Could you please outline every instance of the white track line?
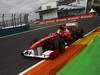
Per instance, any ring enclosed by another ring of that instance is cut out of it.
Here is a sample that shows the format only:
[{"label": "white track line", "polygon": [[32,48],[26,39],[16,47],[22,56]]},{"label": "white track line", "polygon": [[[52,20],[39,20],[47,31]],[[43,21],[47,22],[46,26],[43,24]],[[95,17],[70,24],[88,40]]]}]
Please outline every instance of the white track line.
[{"label": "white track line", "polygon": [[100,28],[100,26],[97,27],[91,31],[84,35],[84,37],[87,36],[93,32],[97,29]]},{"label": "white track line", "polygon": [[19,75],[23,75],[27,72],[34,68],[40,64],[46,61],[47,60],[41,60],[41,61],[34,65],[30,67],[24,71],[18,74]]},{"label": "white track line", "polygon": [[22,32],[9,35],[0,37],[0,38],[4,38],[13,36],[25,33],[31,32],[32,31],[36,31],[42,29],[49,28],[55,26],[59,26],[59,24],[57,25],[53,25],[49,26],[41,27],[31,30]]},{"label": "white track line", "polygon": [[[30,70],[34,68],[40,64],[46,61],[47,60],[42,60],[36,64],[32,66],[20,73],[17,75],[23,75]],[[93,32],[97,29],[100,28],[100,26],[97,27],[91,31],[84,35],[84,37],[87,36]],[[77,41],[81,40],[82,39],[78,39]],[[64,47],[67,48],[69,46]]]}]

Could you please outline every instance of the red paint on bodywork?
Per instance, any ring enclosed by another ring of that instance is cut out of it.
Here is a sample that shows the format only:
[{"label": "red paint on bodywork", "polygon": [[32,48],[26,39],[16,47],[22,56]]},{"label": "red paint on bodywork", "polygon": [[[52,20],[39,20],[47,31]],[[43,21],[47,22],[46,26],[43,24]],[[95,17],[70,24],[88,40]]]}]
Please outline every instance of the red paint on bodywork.
[{"label": "red paint on bodywork", "polygon": [[49,41],[53,41],[56,37],[56,33],[55,35],[53,34],[54,35],[50,35],[46,37],[45,37],[42,39],[33,44],[30,48],[31,49],[38,48],[36,47],[43,46],[44,42],[46,42],[48,40]]}]

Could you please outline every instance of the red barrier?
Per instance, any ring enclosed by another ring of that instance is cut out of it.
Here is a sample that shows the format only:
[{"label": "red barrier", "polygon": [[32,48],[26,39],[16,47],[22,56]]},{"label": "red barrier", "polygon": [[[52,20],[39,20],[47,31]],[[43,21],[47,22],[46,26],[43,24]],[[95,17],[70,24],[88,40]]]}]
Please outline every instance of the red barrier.
[{"label": "red barrier", "polygon": [[[58,19],[60,18],[48,19],[42,21],[38,21],[39,24],[44,24],[53,23],[57,23],[61,22],[59,23],[64,22],[73,21],[77,21],[83,19],[91,18],[94,17],[94,14],[90,13],[88,14],[84,14],[79,16],[75,16],[62,18]],[[33,22],[36,23],[38,22]]]}]

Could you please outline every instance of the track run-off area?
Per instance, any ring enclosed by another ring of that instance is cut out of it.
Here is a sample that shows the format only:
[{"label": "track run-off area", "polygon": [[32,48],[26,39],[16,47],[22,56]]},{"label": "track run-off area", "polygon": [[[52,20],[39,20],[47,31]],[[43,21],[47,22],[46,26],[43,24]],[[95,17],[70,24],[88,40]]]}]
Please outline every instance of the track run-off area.
[{"label": "track run-off area", "polygon": [[[95,48],[98,49],[95,47],[92,46],[93,49],[94,47],[94,49],[91,50],[91,48],[89,49],[87,49],[91,44],[92,43],[97,39],[95,38],[99,38],[100,39],[100,29],[97,30],[90,33],[88,34],[90,35],[84,36],[85,37],[75,42],[71,45],[68,47],[66,47],[66,52],[63,54],[62,54],[57,58],[53,60],[46,60],[43,62],[39,64],[30,70],[26,72],[21,73],[18,75],[70,75],[68,74],[73,75],[75,74],[73,72],[75,72],[72,66],[72,71],[71,71],[67,70],[70,72],[68,73],[66,69],[67,67],[67,69],[70,68],[66,66],[68,65],[71,64],[74,59],[75,61],[75,58],[80,56],[80,54],[84,52],[85,50],[85,52],[89,52],[90,51],[90,53],[89,53],[84,57],[82,58],[84,59],[86,58],[88,60],[90,59],[87,57],[85,57],[91,55],[90,54],[92,50],[92,54],[94,52],[96,51],[93,51],[95,49]],[[78,59],[78,63],[76,60],[76,64],[79,65],[83,63],[83,66],[86,65],[85,63],[81,61],[83,59],[80,59],[79,61]],[[84,68],[80,66],[78,69],[78,65],[76,70],[76,72],[79,71],[77,72],[81,71],[79,69],[83,70],[81,69]],[[93,63],[89,61],[90,62],[86,61],[87,64],[91,63]],[[95,43],[94,45],[98,47],[98,46],[100,46]],[[65,67],[62,69],[60,68]],[[99,41],[100,44],[100,40]],[[69,69],[71,70],[71,68]],[[81,75],[80,73],[79,75]],[[88,68],[89,70],[89,67]],[[78,73],[76,74],[77,75]]]},{"label": "track run-off area", "polygon": [[[64,65],[64,67],[59,71],[58,71],[56,75],[100,75],[100,29],[97,30],[97,31],[92,34],[88,37],[87,38],[89,39],[84,38],[86,39],[82,40],[79,42],[78,43],[84,44],[89,41],[90,41],[88,44],[88,46],[84,48],[82,52],[72,60],[68,63]],[[86,40],[85,42],[83,41]]]}]

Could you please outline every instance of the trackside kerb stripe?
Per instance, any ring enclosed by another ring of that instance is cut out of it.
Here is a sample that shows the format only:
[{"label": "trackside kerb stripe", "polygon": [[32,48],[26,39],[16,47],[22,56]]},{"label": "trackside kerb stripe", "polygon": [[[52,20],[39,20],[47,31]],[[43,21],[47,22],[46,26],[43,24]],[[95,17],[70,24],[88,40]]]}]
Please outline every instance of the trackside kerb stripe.
[{"label": "trackside kerb stripe", "polygon": [[[30,70],[34,68],[40,64],[46,61],[47,60],[43,60],[34,65],[30,67],[24,71],[18,74],[19,75],[23,75]],[[97,29],[100,28],[100,26],[97,27],[91,31],[84,35],[84,37],[87,36],[93,32]],[[82,39],[78,39],[77,41],[81,40]],[[66,49],[68,47],[67,45]]]},{"label": "trackside kerb stripe", "polygon": [[91,31],[84,35],[84,37],[87,36],[99,28],[100,28],[100,26],[97,27]]}]

